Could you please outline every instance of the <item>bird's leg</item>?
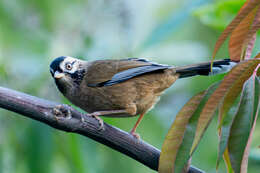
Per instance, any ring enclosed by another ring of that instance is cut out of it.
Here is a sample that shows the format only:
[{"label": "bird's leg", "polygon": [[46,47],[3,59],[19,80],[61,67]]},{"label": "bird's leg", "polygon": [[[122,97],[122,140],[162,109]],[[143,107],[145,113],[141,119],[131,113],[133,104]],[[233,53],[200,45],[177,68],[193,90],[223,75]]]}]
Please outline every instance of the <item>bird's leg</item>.
[{"label": "bird's leg", "polygon": [[140,139],[140,136],[137,132],[136,134],[136,129],[138,125],[139,125],[145,114],[144,113],[140,115],[136,123],[130,132],[131,135],[138,139]]},{"label": "bird's leg", "polygon": [[113,114],[118,114],[127,113],[127,111],[125,110],[111,110],[107,111],[99,111],[88,114],[86,114],[96,119],[97,121],[98,119],[99,125],[100,125],[99,130],[104,130],[104,124],[103,120],[98,116],[101,116]]}]

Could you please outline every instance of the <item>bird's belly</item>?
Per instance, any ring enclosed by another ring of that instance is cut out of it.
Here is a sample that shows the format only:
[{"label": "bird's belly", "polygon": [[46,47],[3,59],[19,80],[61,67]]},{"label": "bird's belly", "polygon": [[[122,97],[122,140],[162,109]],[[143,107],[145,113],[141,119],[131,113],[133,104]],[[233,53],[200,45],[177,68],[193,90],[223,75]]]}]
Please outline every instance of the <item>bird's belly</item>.
[{"label": "bird's belly", "polygon": [[[115,92],[109,88],[105,88],[88,88],[84,89],[84,93],[76,93],[70,94],[66,96],[71,102],[85,111],[89,113],[91,113],[101,111],[122,110],[126,109],[127,102],[128,103],[132,101],[127,99],[126,100],[127,95],[118,94],[121,92]],[[111,114],[105,115],[103,116],[110,117],[129,117],[136,116],[126,113],[122,113],[124,114]],[[74,95],[71,97],[69,96]]]},{"label": "bird's belly", "polygon": [[172,84],[178,77],[169,77],[169,75],[163,74],[156,74],[159,75],[155,78],[152,78],[155,74],[152,75],[146,75],[131,79],[121,83],[110,86],[100,87],[88,87],[85,85],[76,91],[81,91],[78,93],[70,94],[66,97],[74,104],[89,113],[101,111],[122,110],[131,110],[128,108],[134,107],[135,111],[129,111],[128,113],[120,114],[115,114],[103,115],[109,117],[130,117],[145,113],[153,107],[157,103],[158,99],[162,92]]}]

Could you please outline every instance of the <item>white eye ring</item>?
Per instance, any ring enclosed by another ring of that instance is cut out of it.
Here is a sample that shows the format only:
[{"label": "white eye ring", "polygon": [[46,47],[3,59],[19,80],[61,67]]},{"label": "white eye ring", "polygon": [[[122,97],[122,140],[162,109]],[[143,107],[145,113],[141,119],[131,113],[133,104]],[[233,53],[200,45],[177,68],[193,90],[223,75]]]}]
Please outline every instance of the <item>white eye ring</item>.
[{"label": "white eye ring", "polygon": [[72,64],[68,63],[65,65],[65,66],[67,70],[71,70],[72,68]]}]

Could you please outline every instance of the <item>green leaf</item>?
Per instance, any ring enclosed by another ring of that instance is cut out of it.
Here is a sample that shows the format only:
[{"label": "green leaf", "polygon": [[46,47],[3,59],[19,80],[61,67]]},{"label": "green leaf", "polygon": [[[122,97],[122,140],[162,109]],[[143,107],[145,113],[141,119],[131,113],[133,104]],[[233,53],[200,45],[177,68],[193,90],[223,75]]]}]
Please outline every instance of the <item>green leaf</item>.
[{"label": "green leaf", "polygon": [[244,88],[241,97],[240,104],[233,123],[231,128],[228,145],[229,155],[232,166],[235,172],[240,172],[242,161],[244,156],[244,152],[248,141],[253,119],[254,118],[253,114],[254,110],[254,98],[253,100],[255,93],[255,79],[256,78],[252,77],[245,83]]},{"label": "green leaf", "polygon": [[[255,74],[254,77],[255,75],[255,81],[254,85],[255,83],[254,90],[254,105],[253,112],[253,116],[252,120],[253,120],[254,120],[256,115],[257,115],[257,114],[259,110],[260,102],[260,81],[259,76],[258,78]],[[252,122],[252,126],[253,125],[253,121]]]},{"label": "green leaf", "polygon": [[[256,114],[257,115],[253,115],[253,119],[252,128],[251,128],[249,136],[246,147],[244,151],[243,158],[242,160],[240,173],[245,173],[247,172],[248,160],[250,150],[250,146],[252,141],[253,132],[255,128],[256,122],[259,112],[259,108],[260,104],[258,102],[258,108]],[[255,84],[259,86],[259,81],[256,77]],[[256,71],[253,76],[254,78],[256,75]],[[258,87],[257,87],[258,89],[260,88]]]},{"label": "green leaf", "polygon": [[[225,119],[223,121],[220,131],[220,135],[219,150],[218,155],[216,168],[218,168],[221,158],[224,153],[229,151],[225,151],[227,147],[228,141],[229,136],[231,127],[236,114],[236,110],[238,106],[233,106],[227,114]],[[228,155],[226,155],[225,157],[227,160]],[[237,98],[236,100],[238,100]],[[235,103],[234,105],[236,105]]]}]

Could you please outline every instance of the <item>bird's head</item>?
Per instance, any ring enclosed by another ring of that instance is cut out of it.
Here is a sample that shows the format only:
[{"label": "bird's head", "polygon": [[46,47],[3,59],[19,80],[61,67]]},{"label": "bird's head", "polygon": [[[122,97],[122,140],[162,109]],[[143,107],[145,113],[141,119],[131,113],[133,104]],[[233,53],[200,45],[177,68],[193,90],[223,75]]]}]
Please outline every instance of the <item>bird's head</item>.
[{"label": "bird's head", "polygon": [[84,65],[84,61],[71,57],[66,56],[62,56],[53,60],[50,65],[50,72],[52,76],[55,80],[55,82],[59,90],[63,93],[64,93],[66,89],[77,87],[80,85],[84,76],[85,70]]}]

